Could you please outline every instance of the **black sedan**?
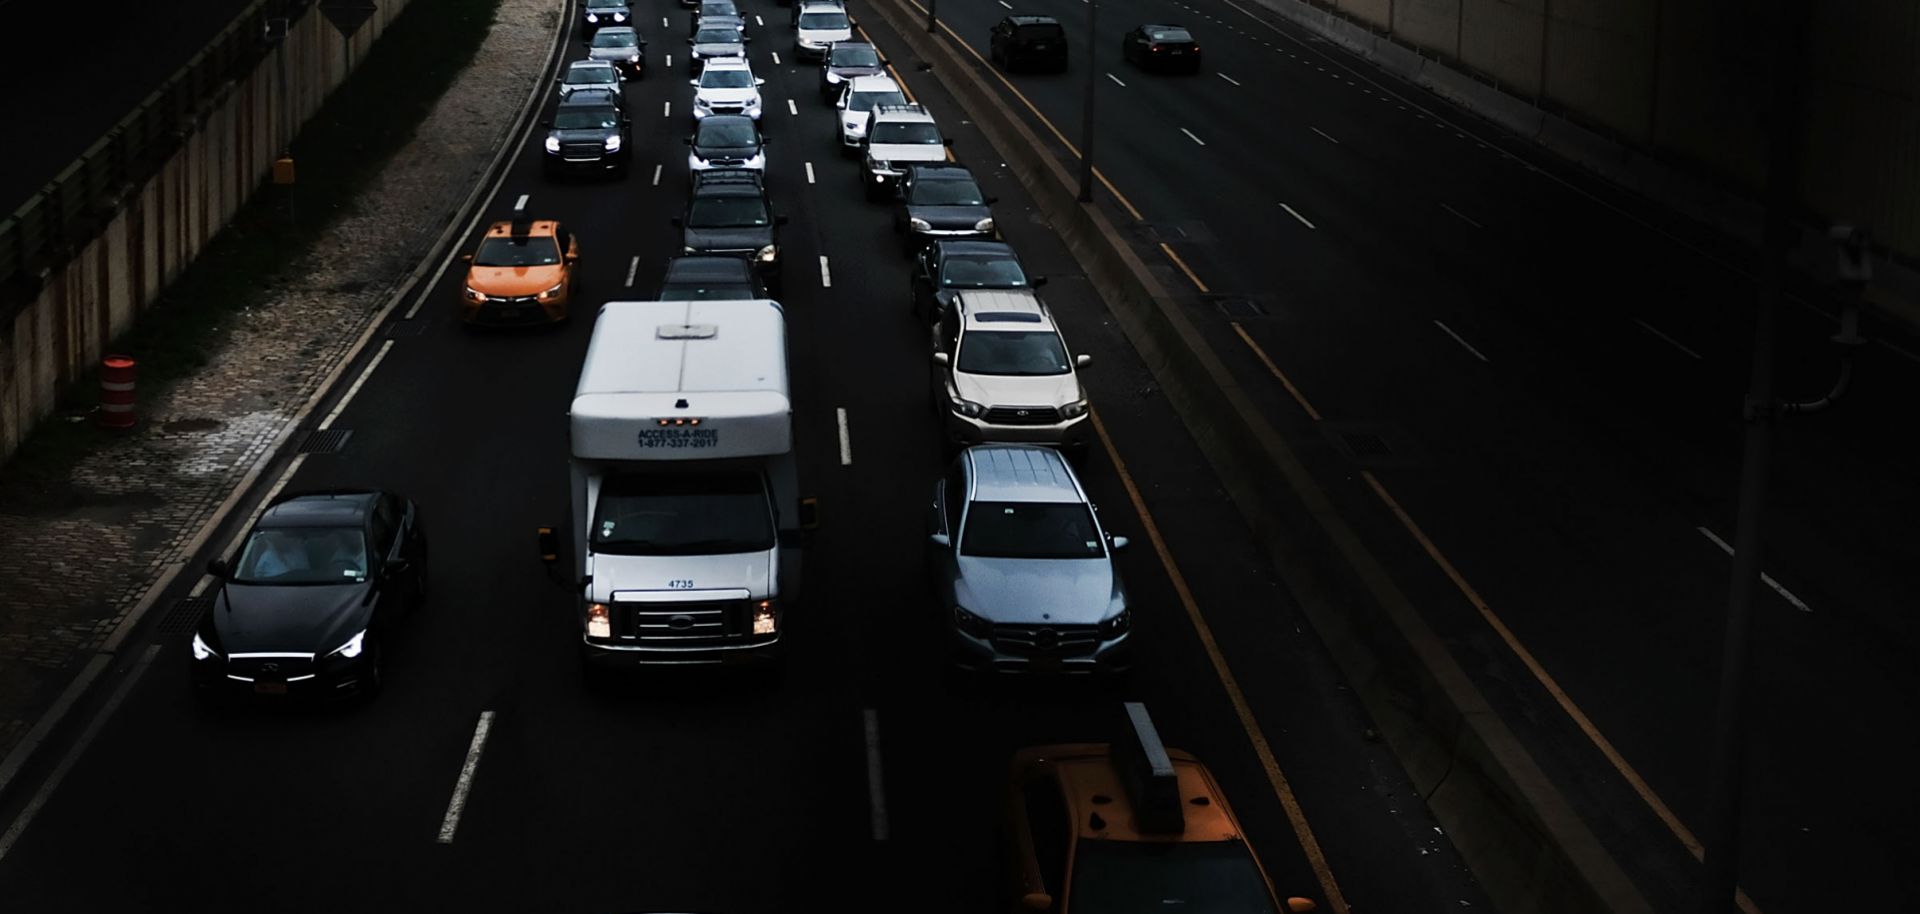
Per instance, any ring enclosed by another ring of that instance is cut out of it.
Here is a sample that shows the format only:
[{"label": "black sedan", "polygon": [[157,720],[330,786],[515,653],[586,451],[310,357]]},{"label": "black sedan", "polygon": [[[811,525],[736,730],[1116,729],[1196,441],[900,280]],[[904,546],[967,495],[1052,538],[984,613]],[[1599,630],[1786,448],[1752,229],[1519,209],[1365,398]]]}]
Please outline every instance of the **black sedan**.
[{"label": "black sedan", "polygon": [[272,502],[248,534],[236,561],[211,560],[208,571],[218,579],[212,607],[192,640],[194,682],[200,694],[249,693],[262,696],[323,698],[376,695],[382,685],[385,642],[393,624],[423,606],[428,591],[427,545],[415,504],[399,495],[375,490],[327,490],[286,495]]},{"label": "black sedan", "polygon": [[1197,73],[1201,68],[1202,59],[1200,47],[1192,35],[1184,26],[1173,24],[1146,24],[1129,31],[1122,40],[1122,56],[1128,62],[1145,70]]},{"label": "black sedan", "polygon": [[910,295],[914,315],[930,323],[938,318],[957,292],[976,289],[999,290],[1035,289],[1045,284],[1045,277],[1028,275],[1010,245],[996,241],[941,240],[924,247],[915,259],[910,277]]},{"label": "black sedan", "polygon": [[917,254],[920,248],[935,240],[977,239],[993,240],[999,237],[990,207],[996,199],[984,195],[968,169],[960,165],[942,163],[912,165],[900,181],[899,203],[895,215],[895,227],[903,236],[903,250],[909,256]]}]

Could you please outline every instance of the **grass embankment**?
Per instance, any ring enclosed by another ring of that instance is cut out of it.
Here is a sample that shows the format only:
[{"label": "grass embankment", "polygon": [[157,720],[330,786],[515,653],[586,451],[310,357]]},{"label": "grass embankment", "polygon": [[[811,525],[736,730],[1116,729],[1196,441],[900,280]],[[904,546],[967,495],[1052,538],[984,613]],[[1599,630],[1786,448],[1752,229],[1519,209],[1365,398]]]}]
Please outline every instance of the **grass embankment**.
[{"label": "grass embankment", "polygon": [[[219,350],[233,314],[264,302],[290,267],[309,251],[396,152],[405,146],[441,96],[477,53],[494,19],[500,0],[412,0],[350,77],[300,131],[291,149],[298,169],[290,220],[286,188],[265,186],[112,348],[140,360],[141,400],[153,401],[172,384],[207,364]],[[77,380],[63,396],[63,409],[43,421],[0,469],[0,500],[12,507],[55,507],[76,500],[67,483],[70,468],[85,455],[113,440],[115,434],[69,418],[73,411],[87,408],[96,400],[97,380],[91,373]]]}]

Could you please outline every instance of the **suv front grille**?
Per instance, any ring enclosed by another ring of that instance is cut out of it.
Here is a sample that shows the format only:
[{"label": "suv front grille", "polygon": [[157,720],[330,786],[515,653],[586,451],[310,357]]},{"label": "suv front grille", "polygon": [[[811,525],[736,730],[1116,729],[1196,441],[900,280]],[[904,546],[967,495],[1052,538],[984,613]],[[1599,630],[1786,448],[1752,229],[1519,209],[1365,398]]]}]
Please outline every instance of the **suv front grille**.
[{"label": "suv front grille", "polygon": [[1058,411],[1055,407],[1041,406],[1009,406],[988,408],[983,418],[986,423],[1002,425],[1044,425],[1053,424],[1059,421]]},{"label": "suv front grille", "polygon": [[1088,625],[1001,624],[995,624],[993,628],[992,643],[995,649],[1003,653],[1027,656],[1039,655],[1068,657],[1089,655],[1099,643],[1097,626]]},{"label": "suv front grille", "polygon": [[615,603],[622,610],[616,613],[614,634],[618,640],[649,642],[685,647],[725,644],[743,639],[750,630],[750,609],[748,600],[723,600],[679,603]]},{"label": "suv front grille", "polygon": [[561,148],[561,156],[570,159],[597,159],[601,157],[605,148],[603,143],[562,143]]}]

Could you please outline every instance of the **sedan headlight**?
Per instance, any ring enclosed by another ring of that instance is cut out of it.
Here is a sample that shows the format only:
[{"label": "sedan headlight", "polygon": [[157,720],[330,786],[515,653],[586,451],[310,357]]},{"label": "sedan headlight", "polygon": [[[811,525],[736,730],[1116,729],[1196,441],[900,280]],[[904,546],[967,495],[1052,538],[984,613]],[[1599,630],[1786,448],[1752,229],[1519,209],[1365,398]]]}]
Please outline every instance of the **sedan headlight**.
[{"label": "sedan headlight", "polygon": [[470,301],[477,302],[487,302],[488,296],[484,293],[469,286],[465,288],[465,295]]},{"label": "sedan headlight", "polygon": [[605,603],[590,603],[587,609],[587,618],[586,627],[588,637],[604,639],[611,637],[610,614],[609,608]]},{"label": "sedan headlight", "polygon": [[537,300],[544,302],[552,301],[558,297],[564,285],[563,281],[537,294]]},{"label": "sedan headlight", "polygon": [[209,646],[200,634],[196,632],[191,643],[192,653],[195,660],[219,659],[220,654]]},{"label": "sedan headlight", "polygon": [[597,14],[589,13],[586,16],[586,21],[591,24],[596,23],[599,21]]},{"label": "sedan headlight", "polygon": [[615,12],[612,16],[613,21],[618,22],[624,22],[629,16],[623,12]]},{"label": "sedan headlight", "polygon": [[349,638],[346,642],[329,652],[327,656],[337,656],[348,659],[358,658],[363,652],[367,630],[362,630]]},{"label": "sedan headlight", "polygon": [[987,410],[985,405],[972,401],[955,397],[952,407],[955,412],[970,418],[978,418],[984,415]]},{"label": "sedan headlight", "polygon": [[1065,419],[1073,419],[1085,414],[1088,407],[1088,402],[1085,398],[1062,405],[1059,410],[1060,416]]},{"label": "sedan headlight", "polygon": [[611,152],[618,151],[622,145],[622,137],[618,134],[613,134],[605,138],[604,143],[604,147],[606,151]]},{"label": "sedan headlight", "polygon": [[1123,608],[1119,613],[1099,623],[1099,636],[1104,640],[1110,640],[1127,632],[1130,628],[1130,609]]},{"label": "sedan headlight", "polygon": [[953,609],[953,623],[958,630],[973,637],[985,639],[992,636],[992,623],[960,606],[955,605]]},{"label": "sedan headlight", "polygon": [[911,230],[920,231],[926,231],[931,230],[931,224],[926,220],[919,217],[909,217],[909,226]]},{"label": "sedan headlight", "polygon": [[555,154],[560,153],[560,142],[558,138],[550,135],[545,140],[544,146],[547,152]]},{"label": "sedan headlight", "polygon": [[756,260],[761,263],[765,263],[769,264],[778,261],[779,253],[777,246],[773,245],[767,245],[760,248],[756,253]]},{"label": "sedan headlight", "polygon": [[995,230],[995,223],[993,218],[988,217],[977,221],[974,227],[975,231],[990,233]]}]

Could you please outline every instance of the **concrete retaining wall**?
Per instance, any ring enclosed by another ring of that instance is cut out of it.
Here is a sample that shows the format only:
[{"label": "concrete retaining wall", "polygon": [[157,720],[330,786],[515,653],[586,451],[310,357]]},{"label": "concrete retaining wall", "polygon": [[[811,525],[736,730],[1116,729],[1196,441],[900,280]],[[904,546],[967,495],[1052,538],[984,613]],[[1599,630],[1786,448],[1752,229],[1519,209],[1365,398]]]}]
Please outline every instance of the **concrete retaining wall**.
[{"label": "concrete retaining wall", "polygon": [[[127,194],[94,239],[76,249],[68,263],[47,275],[36,297],[0,329],[0,463],[4,463],[39,419],[48,414],[69,382],[90,372],[116,339],[201,252],[209,241],[266,181],[275,160],[301,124],[307,121],[404,9],[408,0],[380,0],[377,12],[347,40],[317,11],[309,11],[289,32],[280,49],[262,59],[255,69],[205,101],[197,126],[149,180]],[[287,76],[283,103],[279,58],[283,57]]]}]

